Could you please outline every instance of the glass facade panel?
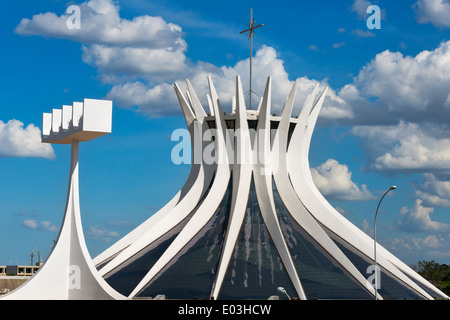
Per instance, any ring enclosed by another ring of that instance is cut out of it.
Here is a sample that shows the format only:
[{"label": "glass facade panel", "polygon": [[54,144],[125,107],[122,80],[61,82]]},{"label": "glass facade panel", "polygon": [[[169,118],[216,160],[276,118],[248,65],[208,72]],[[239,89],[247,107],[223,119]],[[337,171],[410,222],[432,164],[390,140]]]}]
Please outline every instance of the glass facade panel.
[{"label": "glass facade panel", "polygon": [[154,264],[164,252],[181,230],[189,219],[185,219],[187,220],[178,226],[153,243],[142,250],[137,254],[118,267],[105,277],[105,279],[115,290],[124,295],[128,296],[134,289],[148,272]]},{"label": "glass facade panel", "polygon": [[222,246],[224,235],[227,227],[231,200],[232,187],[231,178],[222,202],[211,219],[177,255],[162,270],[137,296],[140,297],[153,297],[159,294],[163,294],[169,299],[209,299]]},{"label": "glass facade panel", "polygon": [[291,297],[296,297],[296,292],[268,232],[264,222],[259,208],[254,185],[252,180],[247,207],[247,211],[235,246],[234,253],[230,261],[218,299],[266,299],[274,295],[279,295],[281,299],[286,298],[277,291],[277,287],[283,287]]},{"label": "glass facade panel", "polygon": [[192,212],[180,223],[171,230],[132,257],[105,276],[105,280],[116,290],[120,293],[127,296],[131,293],[156,262],[162,255],[175,238],[184,227],[201,204],[211,188],[212,182],[211,182],[208,189]]},{"label": "glass facade panel", "polygon": [[416,280],[408,276],[411,280],[415,283],[432,297],[435,299],[447,299],[446,297],[439,292],[436,291],[428,287],[427,287]]},{"label": "glass facade panel", "polygon": [[[409,300],[424,299],[424,297],[387,271],[380,266],[380,280],[379,278],[380,287],[377,291],[382,297],[385,300]],[[368,277],[372,274],[367,273],[367,268],[375,263],[366,256],[332,232],[325,228],[324,228],[337,245],[344,253],[360,272]]]},{"label": "glass facade panel", "polygon": [[[218,298],[223,299],[257,299],[264,300],[276,294],[282,299],[287,298],[276,290],[282,286],[291,297],[296,297],[297,293],[288,275],[264,222],[260,210],[253,179],[250,187],[246,213],[238,237]],[[169,299],[209,299],[215,278],[230,214],[232,183],[232,177],[220,205],[210,220],[137,296],[144,298],[163,294]],[[356,281],[353,276],[349,273],[303,229],[287,210],[274,186],[273,194],[279,222],[307,299],[373,299],[373,294]],[[173,241],[202,204],[204,197],[192,212],[178,225],[111,272],[105,278],[110,285],[123,295],[129,295]],[[424,299],[421,295],[381,267],[381,288],[377,291],[385,300],[402,299]],[[363,276],[369,278],[368,267],[372,265],[373,261],[318,222],[323,229]]]},{"label": "glass facade panel", "polygon": [[371,294],[361,285],[325,250],[300,226],[287,210],[276,189],[274,187],[274,198],[278,216],[283,233],[304,290],[306,295],[307,299],[372,299]]}]

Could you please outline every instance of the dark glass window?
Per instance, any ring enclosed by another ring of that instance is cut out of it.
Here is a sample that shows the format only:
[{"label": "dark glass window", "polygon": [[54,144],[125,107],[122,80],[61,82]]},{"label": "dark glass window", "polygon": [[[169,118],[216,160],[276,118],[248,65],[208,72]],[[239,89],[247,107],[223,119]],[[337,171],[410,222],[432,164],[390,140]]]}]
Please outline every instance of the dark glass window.
[{"label": "dark glass window", "polygon": [[247,211],[235,246],[234,253],[230,261],[219,295],[218,299],[266,299],[274,295],[279,295],[281,299],[286,298],[276,291],[278,287],[283,287],[291,297],[296,297],[296,292],[268,232],[260,212],[253,181],[252,180],[247,207]]},{"label": "dark glass window", "polygon": [[181,222],[171,230],[130,258],[109,273],[103,278],[116,290],[120,293],[127,296],[131,293],[156,262],[162,255],[175,238],[184,227],[199,207],[208,193],[214,180],[213,178],[208,188],[194,210]]},{"label": "dark glass window", "polygon": [[[386,270],[378,265],[380,268],[380,289],[377,290],[378,294],[382,296],[383,299],[388,300],[407,300],[424,299],[424,297]],[[367,272],[368,267],[374,264],[373,259],[371,259],[349,244],[334,233],[324,227],[324,228],[337,245],[344,253],[360,272],[364,275],[371,276]]]},{"label": "dark glass window", "polygon": [[307,299],[371,299],[371,294],[350,274],[321,246],[302,228],[287,210],[278,193],[274,187],[274,199],[281,227],[295,265]]},{"label": "dark glass window", "polygon": [[292,122],[290,122],[290,124],[288,134],[288,142],[287,146],[289,146],[292,135],[296,125],[296,123]]},{"label": "dark glass window", "polygon": [[408,277],[422,289],[435,299],[447,299],[447,297],[446,297],[439,292],[436,291],[424,285],[416,280],[412,278],[407,275]]},{"label": "dark glass window", "polygon": [[137,296],[140,297],[153,297],[159,294],[163,294],[169,299],[209,299],[222,246],[224,236],[227,226],[231,201],[232,185],[231,178],[228,187],[221,203],[213,216],[207,224],[194,237],[161,271]]},{"label": "dark glass window", "polygon": [[176,227],[148,246],[132,257],[105,276],[105,280],[116,290],[122,294],[128,296],[135,288],[172,242],[190,218],[190,217],[186,219]]}]

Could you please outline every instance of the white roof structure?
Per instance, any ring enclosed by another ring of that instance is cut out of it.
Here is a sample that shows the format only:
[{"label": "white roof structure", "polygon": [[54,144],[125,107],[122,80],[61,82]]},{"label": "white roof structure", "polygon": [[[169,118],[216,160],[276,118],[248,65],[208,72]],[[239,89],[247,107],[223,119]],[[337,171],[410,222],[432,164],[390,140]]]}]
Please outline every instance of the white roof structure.
[{"label": "white roof structure", "polygon": [[112,101],[87,99],[82,102],[74,102],[72,106],[64,106],[60,109],[53,109],[51,114],[43,113],[43,130],[42,141],[48,143],[71,144],[71,161],[67,202],[63,221],[57,241],[48,258],[33,277],[15,290],[0,299],[7,300],[117,300],[126,298],[108,285],[98,272],[93,263],[85,243],[81,221],[79,198],[79,183],[78,166],[79,142],[88,141],[111,132],[112,106]]},{"label": "white roof structure", "polygon": [[[271,80],[269,76],[258,110],[246,110],[240,77],[237,76],[233,112],[227,115],[223,111],[213,83],[209,77],[209,115],[205,111],[190,82],[186,80],[187,91],[184,95],[176,83],[175,88],[191,136],[193,161],[190,174],[185,184],[169,203],[128,234],[92,260],[86,246],[82,229],[79,199],[78,162],[79,142],[87,141],[111,132],[112,101],[86,99],[43,116],[43,142],[71,144],[71,162],[66,209],[58,240],[47,261],[31,279],[1,299],[87,299],[129,299],[162,295],[172,299],[267,299],[278,291],[302,299],[431,299],[448,297],[380,245],[367,235],[338,213],[321,194],[312,180],[308,157],[313,131],[328,89],[319,94],[317,84],[297,117],[291,117],[298,83],[294,84],[280,116],[271,115]],[[372,284],[370,271],[375,261],[375,265],[380,268],[377,290]]]},{"label": "white roof structure", "polygon": [[210,94],[208,98],[210,114],[206,113],[189,81],[186,79],[187,91],[185,96],[175,83],[175,89],[191,136],[193,164],[187,182],[167,205],[94,259],[99,272],[111,286],[129,298],[146,297],[162,294],[175,299],[266,299],[282,286],[290,296],[306,299],[427,299],[448,297],[377,243],[377,265],[380,269],[379,288],[375,291],[367,271],[374,261],[374,241],[335,210],[320,193],[313,182],[309,166],[308,155],[314,127],[326,95],[326,89],[319,94],[316,86],[297,117],[291,116],[298,83],[294,84],[280,117],[271,115],[271,77],[268,78],[263,98],[257,110],[246,110],[241,82],[238,75],[236,81],[236,94],[232,114],[224,114],[213,84],[209,77]]}]

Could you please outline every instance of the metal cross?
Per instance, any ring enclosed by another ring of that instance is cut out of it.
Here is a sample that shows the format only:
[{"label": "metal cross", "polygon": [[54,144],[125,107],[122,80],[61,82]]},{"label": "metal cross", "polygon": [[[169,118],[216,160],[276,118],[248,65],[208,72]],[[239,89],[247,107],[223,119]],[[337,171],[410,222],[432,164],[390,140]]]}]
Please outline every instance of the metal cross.
[{"label": "metal cross", "polygon": [[244,30],[239,33],[242,34],[248,32],[248,38],[250,41],[250,81],[249,98],[250,96],[249,104],[249,108],[252,109],[252,103],[251,96],[253,91],[252,90],[252,41],[255,31],[253,30],[260,27],[264,25],[262,24],[255,26],[255,22],[253,18],[253,11],[254,10],[250,9],[250,20],[248,25],[248,29]]}]

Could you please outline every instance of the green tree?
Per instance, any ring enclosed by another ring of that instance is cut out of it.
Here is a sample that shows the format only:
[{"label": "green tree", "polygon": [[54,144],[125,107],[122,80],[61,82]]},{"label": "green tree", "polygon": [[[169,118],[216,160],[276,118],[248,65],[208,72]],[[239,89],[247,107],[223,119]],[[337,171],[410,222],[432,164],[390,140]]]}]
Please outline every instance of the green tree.
[{"label": "green tree", "polygon": [[418,262],[417,266],[413,266],[413,270],[414,269],[423,277],[429,281],[439,289],[446,294],[450,296],[450,266],[443,264],[439,264],[433,260],[429,261],[423,260]]}]

